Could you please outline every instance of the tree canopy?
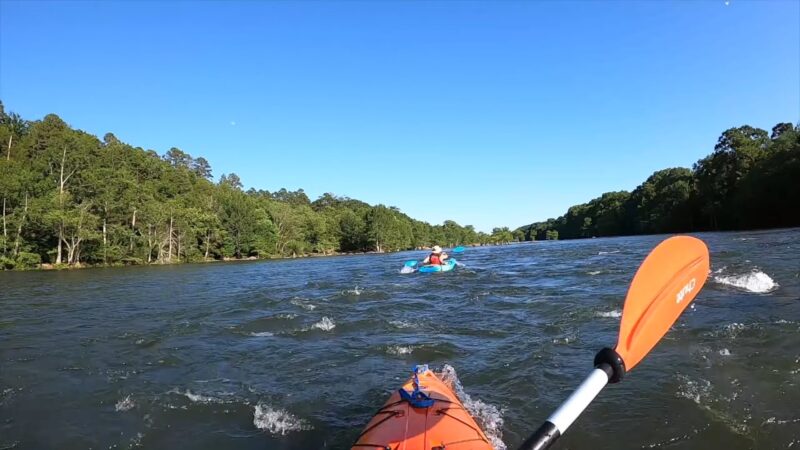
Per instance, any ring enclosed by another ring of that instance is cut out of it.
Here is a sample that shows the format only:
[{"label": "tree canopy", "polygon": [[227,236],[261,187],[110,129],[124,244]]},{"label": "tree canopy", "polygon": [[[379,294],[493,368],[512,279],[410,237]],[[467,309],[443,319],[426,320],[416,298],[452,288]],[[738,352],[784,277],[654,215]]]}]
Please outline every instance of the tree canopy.
[{"label": "tree canopy", "polygon": [[242,180],[234,173],[222,174],[215,184],[210,162],[173,146],[163,155],[124,143],[110,132],[101,139],[73,128],[53,113],[37,121],[28,121],[13,113],[6,113],[0,101],[0,197],[2,216],[2,234],[0,238],[0,269],[32,267],[40,263],[68,265],[150,264],[235,258],[260,258],[344,252],[392,251],[426,247],[435,244],[450,246],[498,242],[510,237],[475,232],[474,228],[448,221],[438,226],[410,218],[398,209],[325,193],[312,202],[303,190],[270,192],[252,189],[245,191]]},{"label": "tree canopy", "polygon": [[33,267],[41,263],[60,265],[152,264],[237,258],[265,258],[348,252],[392,251],[428,247],[434,244],[448,246],[657,233],[799,226],[800,217],[800,125],[779,123],[769,132],[746,125],[723,132],[712,153],[688,168],[669,168],[655,172],[631,192],[608,192],[586,203],[570,207],[563,216],[513,229],[498,226],[489,235],[450,220],[436,226],[411,218],[393,206],[373,205],[329,192],[312,201],[304,191],[244,189],[243,181],[234,173],[224,174],[214,183],[210,162],[173,146],[163,155],[122,142],[110,132],[103,139],[73,128],[53,113],[32,122],[4,109],[0,101],[0,205],[2,232],[0,236],[0,269]]},{"label": "tree canopy", "polygon": [[693,168],[671,168],[657,171],[630,193],[623,191],[606,193],[586,203],[570,207],[564,215],[557,218],[520,227],[517,231],[527,240],[560,238],[565,239],[625,235],[800,226],[800,124],[778,123],[770,133],[747,125],[727,130],[721,135],[712,153],[694,164]]}]

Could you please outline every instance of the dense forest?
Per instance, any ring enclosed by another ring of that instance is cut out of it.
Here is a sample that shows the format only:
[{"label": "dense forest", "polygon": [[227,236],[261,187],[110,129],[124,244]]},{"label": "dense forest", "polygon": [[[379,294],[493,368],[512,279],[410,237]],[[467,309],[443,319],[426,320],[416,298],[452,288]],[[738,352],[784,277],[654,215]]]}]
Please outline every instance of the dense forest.
[{"label": "dense forest", "polygon": [[438,226],[412,219],[393,206],[375,205],[327,193],[312,202],[302,190],[286,191],[245,190],[237,174],[223,175],[214,183],[209,161],[173,147],[163,155],[124,143],[108,132],[101,140],[91,134],[73,129],[57,116],[51,114],[38,121],[28,121],[13,113],[6,113],[0,101],[0,200],[2,204],[2,235],[0,239],[0,265],[1,269],[32,268],[44,263],[59,267],[87,265],[154,264],[239,258],[263,258],[373,251],[380,252],[418,248],[438,244],[448,246],[502,242],[514,239],[509,228],[498,228],[490,235],[449,220]]},{"label": "dense forest", "polygon": [[72,128],[52,113],[39,121],[28,121],[13,113],[6,113],[0,101],[0,198],[2,210],[2,234],[0,238],[0,269],[32,268],[44,263],[59,267],[90,265],[153,264],[230,259],[284,257],[351,252],[382,252],[426,247],[436,244],[449,246],[529,240],[581,238],[624,235],[800,226],[800,124],[780,123],[769,132],[746,125],[723,132],[711,154],[694,164],[693,168],[673,168],[657,171],[633,191],[607,192],[585,204],[573,206],[563,216],[510,230],[505,226],[487,234],[449,220],[438,226],[410,218],[395,207],[376,205],[327,193],[313,201],[302,191],[244,189],[237,174],[224,174],[214,183],[210,162],[173,147],[163,155],[124,143],[108,132],[102,139]]},{"label": "dense forest", "polygon": [[570,207],[564,216],[521,227],[513,232],[515,238],[527,240],[588,238],[592,237],[696,231],[731,230],[800,226],[800,125],[794,126],[790,123],[781,123],[772,128],[771,132],[749,126],[733,128],[722,133],[712,153],[694,164],[693,168],[670,168],[655,172],[632,192],[622,191],[605,193],[587,203]]}]

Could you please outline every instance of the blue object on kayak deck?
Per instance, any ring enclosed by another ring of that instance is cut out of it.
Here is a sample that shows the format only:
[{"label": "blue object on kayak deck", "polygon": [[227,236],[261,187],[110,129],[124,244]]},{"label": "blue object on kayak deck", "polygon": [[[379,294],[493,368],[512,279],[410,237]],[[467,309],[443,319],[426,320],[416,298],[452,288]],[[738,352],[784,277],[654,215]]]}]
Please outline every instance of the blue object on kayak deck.
[{"label": "blue object on kayak deck", "polygon": [[409,393],[402,388],[399,389],[399,393],[401,398],[409,403],[413,408],[428,408],[434,405],[435,400],[426,393],[421,390],[418,376],[420,372],[425,373],[428,369],[428,365],[421,365],[414,368],[414,372],[413,391]]},{"label": "blue object on kayak deck", "polygon": [[418,271],[422,273],[445,272],[452,270],[457,264],[456,260],[452,258],[448,258],[442,265],[424,265],[419,267]]}]

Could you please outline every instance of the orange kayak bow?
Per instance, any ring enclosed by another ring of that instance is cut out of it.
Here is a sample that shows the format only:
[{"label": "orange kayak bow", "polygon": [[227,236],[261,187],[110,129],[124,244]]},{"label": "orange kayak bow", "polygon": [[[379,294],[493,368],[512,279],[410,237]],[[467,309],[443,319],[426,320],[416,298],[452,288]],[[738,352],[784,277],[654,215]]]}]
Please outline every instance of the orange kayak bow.
[{"label": "orange kayak bow", "polygon": [[428,369],[427,364],[416,368],[413,376],[397,391],[392,394],[386,403],[373,417],[353,445],[351,450],[379,449],[387,450],[493,450],[493,447],[481,429],[449,386]]}]

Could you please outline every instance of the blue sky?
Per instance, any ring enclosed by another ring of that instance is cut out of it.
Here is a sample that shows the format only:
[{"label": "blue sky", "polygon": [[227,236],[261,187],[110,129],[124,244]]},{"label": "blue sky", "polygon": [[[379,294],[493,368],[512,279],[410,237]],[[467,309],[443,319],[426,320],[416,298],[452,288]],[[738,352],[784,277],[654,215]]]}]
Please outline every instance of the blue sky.
[{"label": "blue sky", "polygon": [[216,175],[237,172],[246,186],[271,190],[304,188],[313,200],[325,191],[398,207],[413,217],[439,224],[447,218],[488,231],[494,226],[515,226],[560,215],[570,206],[612,190],[632,190],[656,169],[690,165],[711,151],[721,131],[744,123],[768,129],[782,121],[800,122],[800,3],[795,1],[601,2],[218,2],[0,2],[0,96],[7,109],[33,120],[54,112],[73,126],[100,136],[110,131],[126,142],[163,153],[173,146],[209,160]]}]

